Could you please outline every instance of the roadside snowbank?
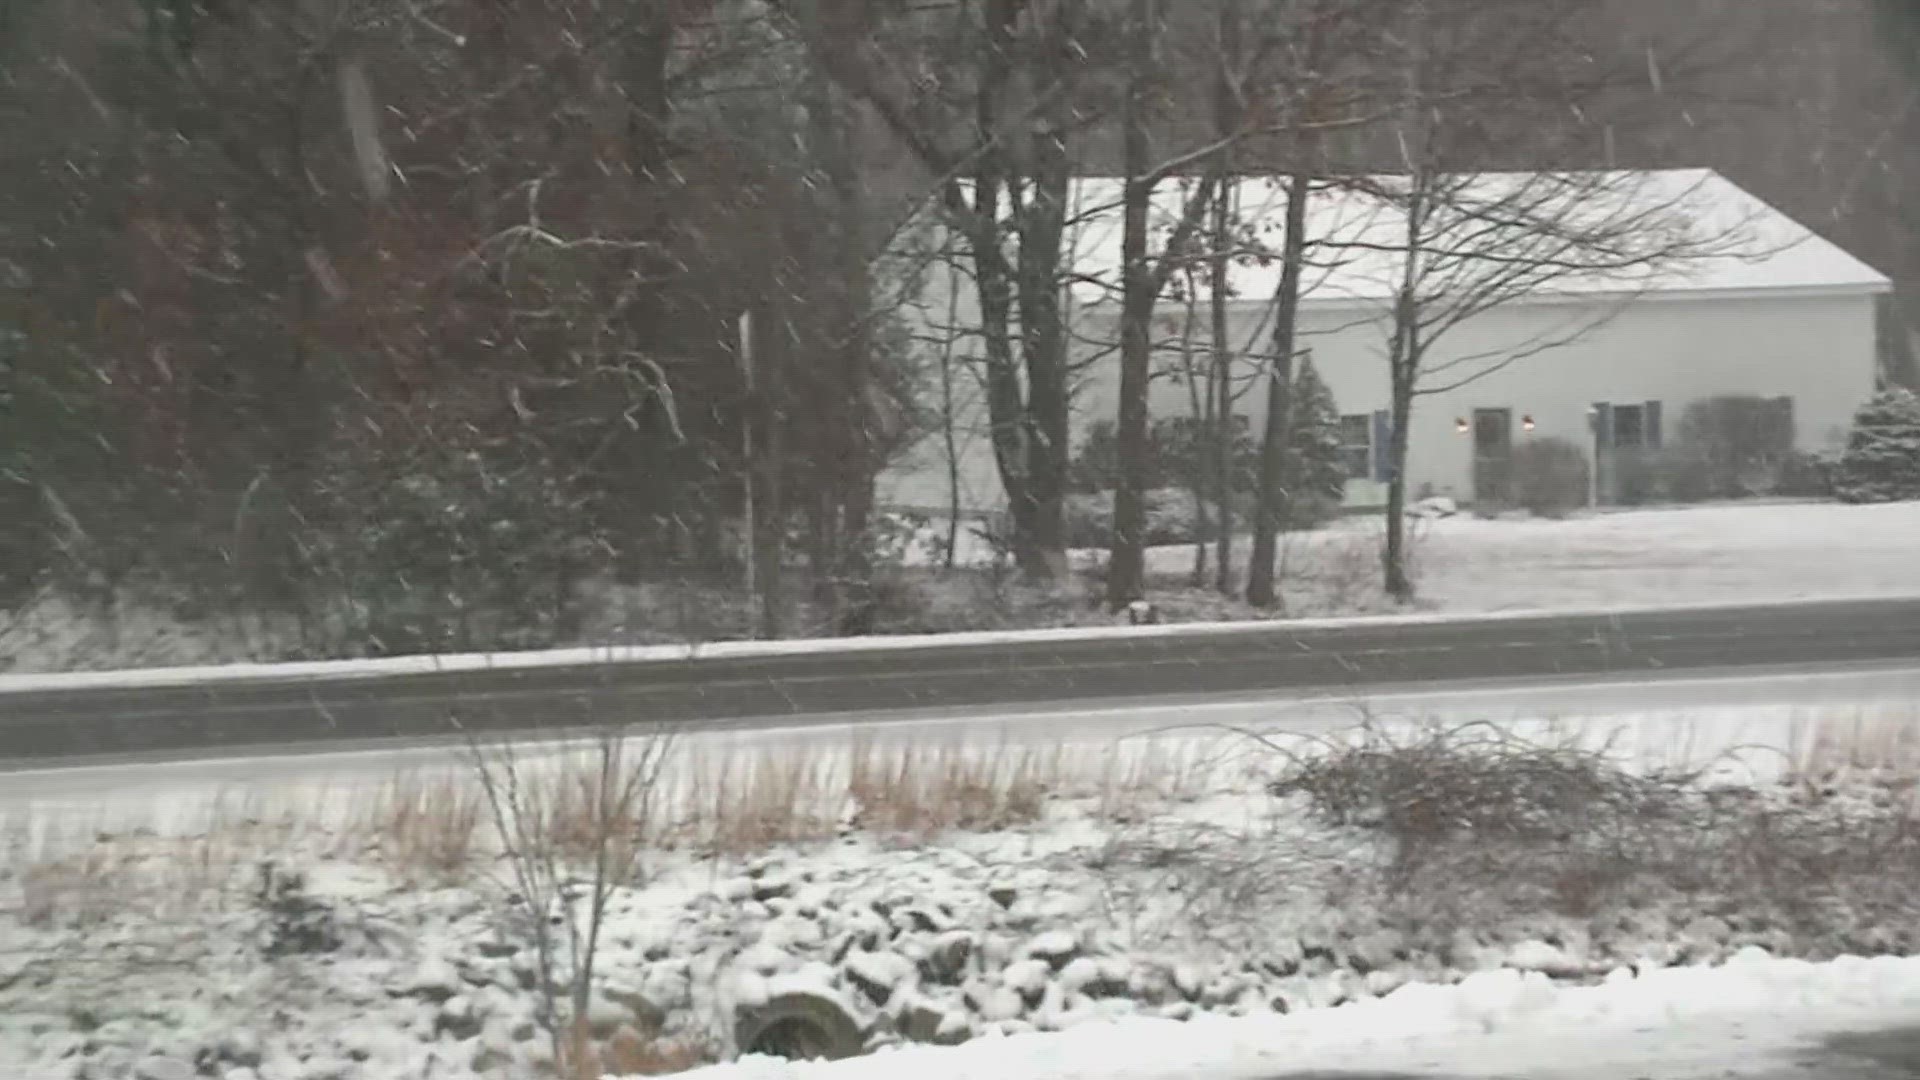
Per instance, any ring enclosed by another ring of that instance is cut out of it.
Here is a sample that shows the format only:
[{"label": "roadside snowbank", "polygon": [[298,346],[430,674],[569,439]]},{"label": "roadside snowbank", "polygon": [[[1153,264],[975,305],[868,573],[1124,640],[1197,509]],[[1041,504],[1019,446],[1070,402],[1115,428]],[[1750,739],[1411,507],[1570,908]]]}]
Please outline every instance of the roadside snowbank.
[{"label": "roadside snowbank", "polygon": [[1738,1075],[1742,1066],[1774,1066],[1823,1036],[1910,1024],[1920,1007],[1920,958],[1842,958],[1819,964],[1773,957],[1749,947],[1718,968],[1618,968],[1598,987],[1560,987],[1542,975],[1505,970],[1475,975],[1454,986],[1407,985],[1384,997],[1335,1008],[1237,1018],[1206,1016],[1184,1023],[1144,1018],[1084,1026],[1068,1032],[983,1040],[952,1048],[906,1048],[845,1061],[800,1063],[757,1057],[687,1073],[687,1080],[965,1080],[1253,1080],[1295,1073],[1529,1077],[1658,1075],[1662,1080]]}]

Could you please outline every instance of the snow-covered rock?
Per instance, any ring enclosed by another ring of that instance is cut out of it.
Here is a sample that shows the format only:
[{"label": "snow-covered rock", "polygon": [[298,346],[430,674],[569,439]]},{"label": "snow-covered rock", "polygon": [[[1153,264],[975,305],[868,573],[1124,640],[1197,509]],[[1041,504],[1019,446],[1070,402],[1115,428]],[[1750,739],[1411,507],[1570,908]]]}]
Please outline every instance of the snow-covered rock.
[{"label": "snow-covered rock", "polygon": [[885,1003],[897,988],[909,982],[916,974],[916,964],[896,952],[861,953],[849,954],[842,966],[850,982],[865,994],[877,1005]]},{"label": "snow-covered rock", "polygon": [[1181,995],[1190,1001],[1199,998],[1205,984],[1205,975],[1201,968],[1189,962],[1181,961],[1172,966],[1170,974],[1172,985]]},{"label": "snow-covered rock", "polygon": [[943,932],[926,949],[924,958],[919,961],[923,975],[928,981],[950,985],[956,983],[965,975],[976,948],[976,935],[972,931],[961,929]]},{"label": "snow-covered rock", "polygon": [[1552,976],[1569,976],[1581,973],[1585,969],[1562,949],[1537,939],[1527,939],[1510,948],[1505,960],[1505,966],[1519,970],[1537,972]]},{"label": "snow-covered rock", "polygon": [[1062,969],[1082,951],[1078,933],[1070,929],[1057,929],[1040,934],[1029,941],[1024,950],[1026,955],[1044,960],[1055,970]]},{"label": "snow-covered rock", "polygon": [[150,1056],[139,1061],[134,1067],[132,1075],[138,1080],[194,1080],[198,1072],[191,1063],[175,1058],[163,1056]]},{"label": "snow-covered rock", "polygon": [[1491,1030],[1494,1025],[1521,1017],[1550,1005],[1554,996],[1553,983],[1539,972],[1522,972],[1512,969],[1472,973],[1458,984],[1455,1005],[1460,1018]]},{"label": "snow-covered rock", "polygon": [[1029,1003],[1037,1003],[1050,985],[1053,970],[1051,964],[1043,959],[1027,959],[1010,964],[1000,973],[1000,985],[1017,993]]},{"label": "snow-covered rock", "polygon": [[984,1020],[991,1023],[1017,1019],[1025,1012],[1026,1004],[1022,994],[1015,989],[1004,985],[995,986],[983,983],[972,983],[963,990],[963,1000]]},{"label": "snow-covered rock", "polygon": [[457,1040],[470,1038],[478,1034],[483,1024],[483,1019],[472,998],[465,995],[454,995],[442,1004],[436,1022],[437,1031]]},{"label": "snow-covered rock", "polygon": [[422,962],[401,987],[402,994],[438,1001],[444,1001],[456,995],[465,984],[455,967],[444,959],[433,957]]}]

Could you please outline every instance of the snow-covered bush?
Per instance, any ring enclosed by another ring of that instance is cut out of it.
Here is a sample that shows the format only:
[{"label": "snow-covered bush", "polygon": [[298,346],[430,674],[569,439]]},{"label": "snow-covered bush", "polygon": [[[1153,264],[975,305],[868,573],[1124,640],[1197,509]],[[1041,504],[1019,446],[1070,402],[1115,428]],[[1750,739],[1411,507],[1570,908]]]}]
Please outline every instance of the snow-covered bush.
[{"label": "snow-covered bush", "polygon": [[[1341,456],[1340,415],[1332,394],[1310,361],[1303,362],[1294,375],[1292,421],[1280,481],[1288,499],[1282,528],[1293,530],[1313,529],[1331,519],[1343,503],[1347,473]],[[1155,531],[1153,515],[1183,514],[1188,521],[1160,524],[1160,535],[1182,534],[1170,539],[1148,539],[1149,544],[1190,542],[1194,537],[1192,492],[1205,491],[1213,502],[1218,481],[1212,432],[1189,415],[1156,418],[1148,432],[1147,467],[1142,483],[1153,494],[1149,500],[1150,534]],[[1084,509],[1088,499],[1103,499],[1108,507],[1119,475],[1117,436],[1111,421],[1093,423],[1071,465],[1071,481]],[[1261,440],[1254,435],[1247,416],[1233,417],[1227,474],[1234,514],[1244,524],[1253,512],[1260,471]],[[1179,492],[1184,498],[1170,505],[1157,492]],[[1095,543],[1078,544],[1070,540],[1070,546],[1105,546],[1105,537]]]},{"label": "snow-covered bush", "polygon": [[1335,516],[1344,502],[1347,471],[1342,456],[1339,408],[1310,358],[1304,359],[1295,377],[1292,426],[1282,480],[1288,499],[1285,528],[1308,529],[1324,524]]},{"label": "snow-covered bush", "polygon": [[269,862],[259,866],[259,880],[255,899],[266,917],[258,943],[268,957],[333,952],[342,945],[341,936],[334,912],[327,903],[308,893],[304,873],[285,870]]},{"label": "snow-covered bush", "polygon": [[1834,478],[1836,462],[1833,458],[1803,451],[1796,451],[1785,456],[1779,464],[1773,494],[1784,497],[1826,499],[1834,497]]},{"label": "snow-covered bush", "polygon": [[1585,454],[1576,444],[1563,439],[1543,437],[1528,440],[1515,448],[1512,461],[1514,498],[1519,506],[1538,516],[1560,517],[1585,504],[1588,498],[1589,468]]},{"label": "snow-covered bush", "polygon": [[[1146,492],[1146,545],[1157,546],[1189,543],[1198,538],[1197,517],[1191,494],[1176,488],[1155,488]],[[1069,496],[1066,505],[1066,529],[1068,546],[1078,548],[1106,548],[1112,541],[1114,495],[1110,490]]]},{"label": "snow-covered bush", "polygon": [[1721,395],[1693,402],[1686,407],[1680,424],[1678,465],[1698,471],[1707,498],[1733,498],[1769,494],[1777,488],[1782,464],[1793,451],[1795,437],[1791,399],[1743,395]]},{"label": "snow-covered bush", "polygon": [[1326,754],[1295,758],[1267,786],[1276,797],[1304,795],[1313,809],[1334,824],[1373,826],[1402,841],[1424,842],[1457,835],[1538,839],[1557,837],[1613,819],[1620,823],[1643,823],[1670,818],[1684,807],[1686,776],[1642,775],[1627,771],[1603,753],[1572,744],[1545,743],[1515,736],[1489,725],[1472,724],[1453,727],[1436,726],[1404,733],[1382,726],[1363,726],[1357,739]]},{"label": "snow-covered bush", "polygon": [[1664,909],[1677,918],[1716,920],[1735,912],[1746,929],[1803,941],[1811,955],[1885,951],[1862,927],[1897,927],[1901,942],[1911,941],[1920,899],[1890,884],[1920,875],[1920,804],[1912,771],[1889,767],[1854,775],[1852,787],[1814,773],[1790,773],[1787,784],[1756,789],[1704,768],[1650,770],[1572,735],[1556,741],[1522,736],[1494,724],[1374,726],[1290,755],[1268,782],[1269,793],[1298,803],[1330,826],[1372,833],[1385,841],[1367,860],[1348,866],[1356,894],[1382,910],[1401,909],[1431,923],[1556,915],[1586,920],[1630,909]]},{"label": "snow-covered bush", "polygon": [[1834,479],[1834,491],[1839,500],[1850,503],[1892,502],[1920,499],[1920,397],[1901,387],[1880,392],[1857,412],[1848,444],[1838,463]]}]

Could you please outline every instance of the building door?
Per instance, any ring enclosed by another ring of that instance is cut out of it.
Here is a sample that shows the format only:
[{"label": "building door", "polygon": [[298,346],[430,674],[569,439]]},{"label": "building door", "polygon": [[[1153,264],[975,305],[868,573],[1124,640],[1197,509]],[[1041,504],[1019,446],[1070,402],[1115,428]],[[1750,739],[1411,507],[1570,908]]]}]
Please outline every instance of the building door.
[{"label": "building door", "polygon": [[1512,435],[1512,413],[1508,408],[1485,408],[1474,410],[1472,427],[1474,459],[1473,464],[1474,501],[1478,505],[1506,506],[1511,504],[1513,496]]}]

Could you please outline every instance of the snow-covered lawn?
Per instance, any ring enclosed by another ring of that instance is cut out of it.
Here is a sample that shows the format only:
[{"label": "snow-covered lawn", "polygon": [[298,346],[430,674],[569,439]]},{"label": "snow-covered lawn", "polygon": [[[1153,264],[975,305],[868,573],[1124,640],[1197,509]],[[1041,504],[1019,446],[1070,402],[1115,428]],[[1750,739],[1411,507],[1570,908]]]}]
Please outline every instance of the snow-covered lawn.
[{"label": "snow-covered lawn", "polygon": [[[1920,594],[1920,503],[1855,506],[1821,503],[1746,503],[1608,512],[1556,520],[1523,518],[1488,520],[1463,515],[1414,521],[1413,563],[1421,606],[1460,612],[1665,605]],[[1313,533],[1291,535],[1283,558],[1301,579],[1292,598],[1299,613],[1351,614],[1338,608],[1378,609],[1376,542],[1383,524],[1378,517],[1354,517]],[[1158,573],[1177,574],[1191,567],[1191,548],[1163,548],[1152,551],[1150,565]],[[1348,580],[1364,572],[1364,589]]]},{"label": "snow-covered lawn", "polygon": [[[1740,733],[1715,721],[1662,752],[1650,724],[1613,743],[1601,729],[1380,724],[1327,737],[1201,744],[1185,739],[1126,753],[1050,755],[1030,748],[692,762],[667,777],[667,801],[686,815],[646,834],[638,878],[613,890],[587,1022],[609,1072],[637,1071],[651,1045],[680,1065],[725,1053],[782,1003],[813,1002],[847,1017],[862,1048],[964,1042],[951,1052],[908,1048],[833,1067],[741,1062],[713,1080],[861,1080],[890,1076],[1251,1080],[1301,1067],[1455,1065],[1494,1051],[1510,1076],[1549,1054],[1546,1034],[1586,1040],[1618,1061],[1677,1026],[1699,1056],[1738,1034],[1763,1047],[1837,1020],[1868,1026],[1920,1002],[1914,961],[1771,962],[1754,950],[1811,959],[1920,950],[1910,874],[1920,874],[1913,764],[1920,760],[1910,717],[1890,725],[1748,729],[1769,751],[1726,761],[1708,787],[1656,778],[1658,766],[1719,758]],[[279,822],[238,814],[198,835],[0,832],[0,1076],[244,1080],[521,1080],[549,1066],[533,913],[488,838],[483,807],[436,782],[392,790],[347,818]],[[1789,1026],[1755,1026],[1759,1009],[1792,1009]],[[1599,768],[1586,748],[1611,745],[1623,770]],[[1431,805],[1457,824],[1428,834]],[[1667,970],[1733,961],[1720,975]],[[1377,769],[1380,753],[1415,769]]]}]

